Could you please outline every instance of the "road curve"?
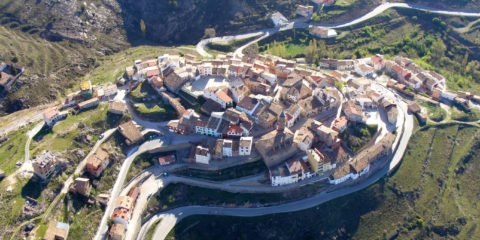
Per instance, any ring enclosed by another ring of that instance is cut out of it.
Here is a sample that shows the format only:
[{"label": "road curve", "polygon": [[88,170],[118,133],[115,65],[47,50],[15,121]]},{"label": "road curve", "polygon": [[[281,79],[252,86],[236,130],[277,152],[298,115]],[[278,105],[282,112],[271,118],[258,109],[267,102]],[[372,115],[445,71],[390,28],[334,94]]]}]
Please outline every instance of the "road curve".
[{"label": "road curve", "polygon": [[8,176],[6,180],[8,182],[11,184],[15,182],[16,181],[15,177],[20,173],[26,170],[31,167],[30,152],[30,145],[33,138],[40,130],[44,127],[45,123],[43,120],[42,122],[38,123],[34,128],[27,132],[27,138],[28,136],[26,143],[24,147],[24,161],[20,168],[19,168],[13,173]]},{"label": "road curve", "polygon": [[[280,28],[271,28],[254,31],[259,35],[263,36],[244,45],[235,51],[235,55],[241,57],[243,49],[250,45],[271,35],[279,31],[283,31],[295,28],[309,28],[313,26],[317,26],[331,28],[342,28],[354,25],[370,19],[377,16],[390,8],[405,8],[431,12],[431,13],[456,16],[475,17],[480,17],[480,12],[475,12],[452,10],[447,10],[406,3],[388,3],[388,2],[380,5],[363,16],[341,23],[330,24],[312,23],[313,24],[305,23],[298,23],[292,22],[285,26]],[[211,38],[202,40],[197,44],[196,49],[200,56],[213,57],[204,50],[205,46],[211,42],[223,43],[228,42],[236,38],[242,38],[246,33],[235,35]]]},{"label": "road curve", "polygon": [[204,214],[215,215],[223,215],[234,216],[251,217],[270,214],[290,212],[303,210],[314,207],[327,201],[358,191],[367,187],[374,183],[397,167],[400,162],[413,131],[413,116],[407,113],[407,109],[403,103],[400,108],[405,114],[405,120],[404,131],[402,135],[396,151],[390,164],[389,164],[366,179],[353,186],[347,186],[331,192],[322,192],[308,198],[279,205],[267,207],[251,208],[231,208],[217,207],[195,206],[187,206],[156,214],[143,224],[137,239],[143,239],[144,235],[152,225],[160,219],[162,220],[156,228],[153,239],[164,239],[174,226],[183,218],[192,215]]},{"label": "road curve", "polygon": [[127,175],[129,169],[134,159],[141,154],[148,151],[158,147],[162,146],[162,142],[157,139],[150,141],[146,142],[139,146],[136,146],[129,151],[125,160],[121,167],[114,185],[110,194],[110,198],[106,207],[105,212],[102,219],[95,236],[94,239],[101,240],[106,238],[106,234],[108,230],[107,222],[109,218],[113,212],[114,208],[114,203],[117,199],[121,191]]}]

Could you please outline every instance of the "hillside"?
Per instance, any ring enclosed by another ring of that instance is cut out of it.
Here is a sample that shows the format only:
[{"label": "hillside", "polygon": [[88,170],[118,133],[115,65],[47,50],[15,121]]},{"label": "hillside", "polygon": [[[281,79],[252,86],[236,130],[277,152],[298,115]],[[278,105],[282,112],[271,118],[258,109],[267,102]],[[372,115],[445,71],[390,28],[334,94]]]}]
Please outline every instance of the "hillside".
[{"label": "hillside", "polygon": [[480,239],[480,231],[477,220],[480,214],[479,201],[480,191],[475,182],[480,175],[480,164],[479,143],[480,129],[467,125],[441,125],[422,128],[416,132],[410,142],[401,166],[393,176],[383,179],[365,190],[339,198],[305,211],[251,218],[240,218],[221,216],[194,216],[186,218],[169,234],[169,239],[216,239],[222,236],[239,236],[243,239],[259,238],[264,239]]},{"label": "hillside", "polygon": [[[214,28],[217,34],[223,35],[233,32],[250,30],[271,25],[268,16],[269,12],[277,10],[283,13],[288,17],[293,17],[297,3],[308,2],[304,0],[279,0],[238,0],[226,1],[204,0],[172,0],[168,1],[130,0],[104,0],[64,1],[52,0],[34,1],[22,0],[24,1],[0,0],[0,18],[3,24],[14,21],[23,26],[21,30],[41,32],[41,36],[49,40],[56,41],[67,39],[87,43],[98,48],[100,44],[110,48],[125,41],[136,45],[140,40],[155,43],[168,43],[173,44],[196,43],[204,34],[206,28]],[[140,27],[143,21],[145,28]]]},{"label": "hillside", "polygon": [[[58,90],[73,87],[83,75],[99,65],[98,59],[133,46],[146,45],[154,45],[175,46],[187,44],[196,44],[202,37],[219,36],[273,26],[267,15],[274,11],[279,11],[290,19],[294,17],[296,6],[300,3],[310,3],[306,0],[233,0],[227,1],[205,0],[164,0],[160,1],[140,0],[87,0],[83,1],[73,0],[68,1],[52,0],[0,0],[0,60],[13,60],[26,67],[26,73],[22,76],[13,90],[1,103],[0,115],[54,100],[64,93]],[[323,8],[314,19],[322,22],[341,22],[360,16],[380,4],[381,0],[339,0],[332,6]],[[474,10],[479,8],[478,0],[464,0],[453,3],[443,0],[443,7]],[[464,33],[470,40],[478,38],[474,30]],[[468,46],[471,57],[477,53],[478,46]],[[460,72],[458,66],[449,64],[441,64],[445,66],[454,66],[454,72]],[[419,4],[430,4],[434,0],[423,0]],[[459,79],[464,82],[463,88],[468,88],[467,79]],[[478,24],[473,24],[471,29],[476,29]],[[340,46],[339,52],[343,52],[345,48]],[[475,66],[467,68],[475,72]],[[452,46],[457,45],[457,41],[452,41]],[[467,52],[461,49],[462,57]],[[460,55],[453,51],[449,51],[454,55]],[[459,40],[462,46],[466,43]]]},{"label": "hillside", "polygon": [[[69,88],[75,85],[81,77],[99,65],[97,59],[137,45],[170,45],[195,44],[203,37],[206,31],[208,36],[221,35],[272,26],[267,14],[274,10],[279,10],[289,17],[293,16],[296,4],[307,0],[289,1],[236,0],[232,1],[196,0],[173,1],[121,0],[91,0],[81,1],[37,0],[0,0],[0,60],[15,61],[26,67],[26,71],[9,94],[1,103],[0,113],[8,113],[54,100],[63,94],[59,90]],[[144,28],[140,27],[142,21]]]}]

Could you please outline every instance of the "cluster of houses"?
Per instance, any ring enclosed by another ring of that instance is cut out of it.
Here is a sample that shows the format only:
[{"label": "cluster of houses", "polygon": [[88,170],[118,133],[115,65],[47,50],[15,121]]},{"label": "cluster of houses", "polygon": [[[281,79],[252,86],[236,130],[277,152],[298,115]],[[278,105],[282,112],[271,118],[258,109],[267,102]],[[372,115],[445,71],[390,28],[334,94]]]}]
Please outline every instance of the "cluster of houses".
[{"label": "cluster of houses", "polygon": [[395,139],[395,135],[391,133],[387,133],[382,139],[375,144],[365,149],[359,153],[351,160],[337,167],[334,172],[329,178],[329,182],[332,184],[339,184],[344,182],[348,180],[354,180],[363,175],[367,174],[374,164],[384,157],[392,154],[392,146]]},{"label": "cluster of houses", "polygon": [[[59,121],[65,119],[68,115],[68,108],[72,107],[76,110],[83,110],[96,107],[98,106],[101,100],[110,100],[117,94],[118,90],[116,84],[108,84],[104,86],[93,86],[90,81],[85,81],[80,84],[80,91],[70,94],[67,96],[62,104],[61,108],[55,106],[47,109],[43,113],[43,118],[45,123],[48,127],[52,127]],[[111,102],[109,112],[122,115],[126,110],[126,105],[122,102]]]},{"label": "cluster of houses", "polygon": [[345,86],[345,95],[349,100],[343,105],[343,112],[349,121],[367,123],[367,114],[372,110],[381,108],[387,113],[388,122],[394,126],[396,126],[398,114],[398,108],[393,100],[380,94],[371,88],[371,82],[368,78],[360,77],[349,80],[347,88]]},{"label": "cluster of houses", "polygon": [[252,153],[253,137],[249,136],[251,137],[230,138],[211,140],[210,141],[206,140],[201,143],[193,148],[191,152],[191,158],[194,162],[202,164],[209,164],[212,159],[217,160],[221,160],[226,158],[237,157],[249,157]]},{"label": "cluster of houses", "polygon": [[114,211],[111,217],[113,221],[113,225],[111,227],[109,231],[108,239],[113,240],[123,240],[129,222],[134,209],[135,203],[140,193],[140,188],[136,187],[132,187],[126,196],[121,196],[116,200],[115,205]]},{"label": "cluster of houses", "polygon": [[[189,55],[180,56],[166,54],[154,59],[136,61],[134,66],[127,67],[125,77],[133,85],[146,79],[159,94],[166,96],[178,104],[178,119],[168,122],[167,126],[170,132],[183,135],[200,134],[215,138],[201,143],[190,151],[192,161],[208,165],[213,160],[239,156],[248,156],[253,153],[261,155],[269,169],[272,183],[279,184],[294,182],[311,176],[333,170],[351,158],[342,147],[338,135],[345,130],[348,122],[366,122],[366,112],[380,107],[385,110],[391,124],[396,125],[398,110],[393,101],[382,96],[372,89],[370,79],[376,72],[384,70],[386,60],[380,55],[368,59],[356,60],[340,60],[328,59],[320,60],[320,66],[334,71],[328,73],[302,68],[292,61],[269,55],[244,56],[240,60],[230,53],[226,55],[218,55],[215,59],[197,60],[195,56]],[[319,121],[311,122],[318,117],[334,117],[342,104],[342,95],[334,86],[339,83],[348,83],[346,95],[349,100],[343,106],[343,115],[335,120],[331,126],[322,125]],[[126,124],[131,131],[124,130],[125,126],[120,126],[120,131],[131,145],[141,139],[141,134],[133,123]],[[203,102],[199,113],[192,109],[186,109],[181,105],[181,101],[196,101]],[[355,73],[359,78],[346,73],[346,70]],[[304,164],[296,164],[297,159]],[[298,127],[300,121],[303,125]]]},{"label": "cluster of houses", "polygon": [[108,100],[113,98],[117,94],[118,90],[117,86],[114,84],[110,84],[103,86],[96,86],[92,85],[91,81],[85,81],[80,84],[80,91],[67,95],[63,103],[62,108],[64,109],[68,108],[73,107],[77,110],[82,110],[92,108],[98,106],[101,100]]},{"label": "cluster of houses", "polygon": [[380,69],[393,78],[386,84],[390,87],[404,93],[408,94],[407,90],[408,88],[423,92],[431,96],[434,100],[457,104],[468,109],[468,104],[469,100],[476,101],[480,100],[480,97],[467,92],[456,92],[447,90],[445,77],[435,71],[422,69],[409,58],[399,56],[393,60],[385,60],[381,55],[377,55],[371,58],[372,64],[376,66],[375,70]]},{"label": "cluster of houses", "polygon": [[[177,106],[179,118],[168,122],[167,126],[170,132],[183,135],[198,134],[213,137],[192,148],[190,160],[206,165],[213,161],[238,156],[247,156],[258,153],[268,166],[272,185],[279,185],[291,183],[316,175],[322,175],[345,163],[351,158],[340,143],[339,134],[345,130],[349,121],[358,122],[365,122],[365,110],[381,107],[387,112],[391,123],[395,125],[398,111],[393,103],[370,88],[371,81],[367,77],[382,69],[367,61],[341,60],[328,59],[319,61],[322,67],[334,70],[330,73],[301,68],[293,61],[267,55],[245,56],[238,60],[232,53],[207,60],[197,60],[195,56],[164,55],[155,59],[135,61],[135,65],[126,69],[126,78],[134,84],[146,79],[159,94],[167,95],[176,102],[197,100],[204,98],[201,112]],[[347,96],[350,100],[345,105],[343,109],[344,115],[335,120],[330,127],[314,119],[320,117],[334,117],[342,104],[341,94],[334,86],[339,82],[348,82]],[[352,77],[342,71],[352,71],[363,77]],[[131,130],[137,130],[131,122]],[[291,128],[298,129],[292,132]]]}]

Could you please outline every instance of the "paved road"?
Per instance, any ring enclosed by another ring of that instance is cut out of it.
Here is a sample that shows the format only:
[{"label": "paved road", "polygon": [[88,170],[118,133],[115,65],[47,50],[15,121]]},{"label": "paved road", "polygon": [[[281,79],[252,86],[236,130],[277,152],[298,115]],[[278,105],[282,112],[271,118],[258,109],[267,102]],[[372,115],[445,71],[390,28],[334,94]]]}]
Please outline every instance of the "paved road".
[{"label": "paved road", "polygon": [[[314,207],[327,201],[358,191],[371,185],[381,178],[395,169],[401,161],[413,131],[413,116],[408,114],[408,110],[406,105],[397,94],[392,93],[396,99],[404,119],[401,119],[403,134],[402,134],[391,162],[368,178],[363,180],[354,186],[346,186],[331,192],[322,192],[311,197],[307,198],[301,200],[275,206],[255,208],[231,208],[217,207],[191,206],[183,207],[156,214],[143,225],[138,235],[137,239],[143,239],[144,235],[152,225],[160,219],[162,220],[156,228],[154,235],[154,239],[163,239],[178,222],[183,218],[191,215],[204,214],[238,216],[256,216],[296,211],[302,210]],[[162,181],[162,185],[166,185],[172,181],[178,181],[196,186],[220,189],[231,191],[239,190],[240,191],[255,191],[253,187],[239,186],[230,183],[210,183],[193,179],[171,176],[163,179],[158,179],[158,181]],[[260,191],[264,191],[268,188],[264,187]],[[384,88],[383,91],[390,91]]]},{"label": "paved road", "polygon": [[30,145],[33,138],[43,127],[46,123],[43,121],[39,123],[34,127],[34,128],[27,132],[27,134],[28,138],[24,148],[24,153],[25,151],[24,157],[24,161],[21,167],[19,168],[13,173],[8,176],[6,180],[9,184],[14,184],[16,181],[16,176],[21,173],[24,172],[33,171],[32,163],[30,157]]},{"label": "paved road", "polygon": [[[73,174],[70,175],[63,185],[63,187],[61,191],[52,202],[52,204],[55,204],[62,195],[67,193],[71,184],[73,183],[75,174],[76,175],[81,175],[83,172],[85,168],[88,159],[90,155],[92,155],[114,132],[118,129],[114,128],[108,130],[103,133],[104,137],[103,138],[98,140],[87,156],[82,160],[76,168]],[[42,218],[47,219],[53,207],[49,207],[45,213],[44,217]]]},{"label": "paved road", "polygon": [[117,199],[121,191],[127,175],[129,169],[134,159],[141,154],[148,151],[156,148],[162,146],[162,141],[158,139],[146,142],[139,146],[132,148],[127,155],[127,157],[124,161],[118,174],[117,178],[110,194],[110,198],[101,221],[101,222],[94,239],[99,240],[106,238],[106,234],[108,230],[107,222],[109,218],[113,212],[114,208],[114,203]]},{"label": "paved road", "polygon": [[43,119],[43,111],[48,108],[57,105],[57,101],[52,103],[43,105],[30,109],[25,109],[0,118],[0,120],[9,122],[0,128],[0,134],[12,132],[17,130],[25,126]]},{"label": "paved road", "polygon": [[327,27],[336,29],[338,28],[342,28],[354,25],[370,19],[377,16],[390,8],[405,8],[414,9],[422,11],[427,11],[432,13],[457,16],[480,17],[480,12],[472,12],[452,10],[447,10],[432,8],[414,4],[402,3],[388,3],[388,2],[380,5],[368,13],[358,18],[347,21],[342,23],[330,24],[313,23],[311,24],[303,22],[292,22],[285,26],[278,28],[263,29],[245,34],[239,34],[230,36],[218,37],[203,40],[198,43],[196,47],[198,53],[202,56],[211,57],[204,49],[207,44],[211,42],[225,43],[240,38],[246,38],[245,35],[254,33],[258,35],[262,35],[261,37],[246,44],[235,51],[235,55],[240,57],[243,56],[242,52],[246,47],[279,31],[283,31],[295,28],[309,28],[313,26]]}]

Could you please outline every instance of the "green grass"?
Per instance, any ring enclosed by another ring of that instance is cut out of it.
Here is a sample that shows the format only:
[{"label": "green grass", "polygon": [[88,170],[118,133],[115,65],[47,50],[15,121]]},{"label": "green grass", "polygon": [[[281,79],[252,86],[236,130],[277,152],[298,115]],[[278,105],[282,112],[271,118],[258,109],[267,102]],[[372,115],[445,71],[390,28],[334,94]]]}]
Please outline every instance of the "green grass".
[{"label": "green grass", "polygon": [[2,198],[0,206],[0,224],[5,231],[0,231],[0,238],[4,239],[4,238],[9,237],[13,234],[15,229],[23,222],[27,220],[22,214],[23,205],[27,196],[37,200],[41,208],[45,208],[50,205],[54,198],[59,192],[66,178],[66,174],[61,174],[52,178],[52,180],[45,185],[28,179],[18,178],[16,183],[12,185],[12,192],[7,192],[6,190],[9,186],[6,181],[0,182],[0,190],[2,193]]},{"label": "green grass", "polygon": [[428,116],[432,121],[439,122],[443,121],[447,117],[447,113],[444,109],[439,106],[433,105],[433,104],[421,101],[419,103],[420,106],[427,108]]},{"label": "green grass", "polygon": [[[337,58],[342,59],[361,58],[377,54],[392,56],[403,54],[414,60],[417,64],[426,69],[437,71],[446,77],[448,89],[461,90],[476,92],[480,91],[480,73],[479,69],[480,59],[478,45],[480,41],[478,37],[480,28],[475,28],[466,33],[458,33],[449,30],[453,27],[459,25],[460,21],[462,26],[478,20],[474,18],[463,18],[426,13],[414,10],[400,9],[390,9],[376,17],[356,25],[337,30],[343,33],[338,38],[321,40],[327,45],[309,58],[307,51],[309,42],[315,38],[304,29],[289,30],[280,32],[260,41],[259,46],[260,52],[270,53],[290,58],[301,57],[306,55],[308,60],[315,64],[315,54],[320,58]],[[361,3],[363,1],[356,1],[353,5]]]},{"label": "green grass", "polygon": [[342,6],[342,7],[349,6],[355,3],[358,0],[337,0],[335,3],[335,5]]},{"label": "green grass", "polygon": [[49,223],[44,223],[40,222],[40,225],[37,230],[35,234],[36,234],[36,239],[43,239],[44,236],[49,226]]},{"label": "green grass", "polygon": [[6,175],[8,175],[16,171],[16,162],[23,159],[25,152],[25,145],[28,138],[26,134],[29,130],[33,128],[34,124],[31,124],[30,126],[22,128],[8,135],[8,140],[0,144],[0,169],[4,170]]},{"label": "green grass", "polygon": [[253,37],[236,40],[231,41],[227,43],[211,43],[207,44],[207,47],[211,50],[213,50],[226,53],[230,52],[234,52],[237,48],[259,37],[260,36],[255,36]]},{"label": "green grass", "polygon": [[95,206],[85,206],[73,213],[71,213],[75,215],[75,219],[70,225],[69,238],[74,239],[91,239],[94,237],[97,228],[100,223],[101,219],[103,215],[103,210]]},{"label": "green grass", "polygon": [[148,240],[153,240],[153,236],[155,232],[156,228],[156,226],[160,224],[161,220],[160,218],[159,220],[158,220],[152,224],[152,226],[150,227],[145,235],[145,239]]},{"label": "green grass", "polygon": [[402,183],[401,190],[405,192],[412,192],[418,190],[418,184],[421,179],[423,165],[426,159],[429,148],[434,136],[435,130],[434,128],[425,128],[416,132],[414,137],[410,139],[408,147],[401,164],[402,171],[398,171],[395,173],[396,179],[402,179]]},{"label": "green grass", "polygon": [[156,158],[160,155],[156,154],[144,153],[135,158],[130,167],[127,174],[126,181],[127,182],[129,181],[140,173],[144,170],[155,165]]},{"label": "green grass", "polygon": [[144,102],[144,98],[147,97],[152,97],[150,98],[158,97],[158,94],[147,81],[144,81],[132,91],[128,94],[128,97],[134,101],[140,103]]},{"label": "green grass", "polygon": [[358,123],[352,124],[350,121],[346,130],[340,134],[340,137],[353,152],[357,152],[370,142],[375,135],[378,129],[378,125],[367,125],[362,123]]},{"label": "green grass", "polygon": [[138,103],[134,105],[133,106],[134,111],[142,118],[153,121],[166,121],[170,120],[175,119],[177,118],[177,114],[176,112],[171,105],[165,104],[160,100],[156,103]]},{"label": "green grass", "polygon": [[221,181],[243,177],[257,174],[264,173],[267,169],[265,165],[262,160],[261,160],[241,165],[216,171],[210,171],[194,169],[188,169],[182,170],[175,172],[175,174],[185,176],[210,180],[215,181]]},{"label": "green grass", "polygon": [[[476,181],[480,175],[480,143],[480,129],[466,125],[450,124],[425,127],[415,133],[412,138],[400,167],[391,177],[382,179],[366,189],[328,202],[308,210],[292,213],[279,214],[250,218],[242,218],[223,216],[191,216],[181,221],[170,233],[167,239],[212,239],[224,236],[239,236],[245,239],[278,239],[282,238],[305,239],[472,239],[478,239],[480,235],[477,219],[480,213],[478,202],[480,194]],[[430,154],[426,154],[430,143],[433,143]]]},{"label": "green grass", "polygon": [[150,199],[147,208],[147,213],[152,214],[164,210],[182,206],[193,205],[227,206],[254,206],[258,203],[263,205],[265,204],[269,205],[287,200],[287,197],[281,193],[267,193],[263,194],[241,193],[233,193],[212,189],[196,187],[180,183],[176,183],[174,184],[170,184],[160,192],[161,193]]},{"label": "green grass", "polygon": [[455,106],[453,106],[452,108],[451,106],[452,115],[451,113],[451,118],[454,120],[462,121],[467,122],[476,121],[480,120],[480,111],[476,109],[471,109],[470,112],[466,112],[461,109],[460,109]]},{"label": "green grass", "polygon": [[[97,108],[81,111],[77,115],[71,114],[64,120],[57,123],[50,132],[46,129],[37,135],[31,145],[31,155],[40,154],[43,150],[50,150],[55,152],[59,152],[67,150],[82,149],[87,151],[90,146],[93,145],[98,136],[106,130],[116,125],[112,125],[107,114],[108,108],[108,104],[102,103]],[[93,137],[92,141],[88,144],[86,144],[76,140],[76,139],[81,133],[85,133]]]}]

